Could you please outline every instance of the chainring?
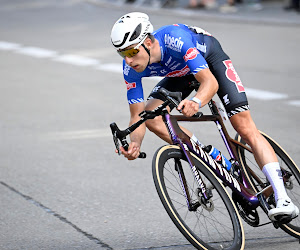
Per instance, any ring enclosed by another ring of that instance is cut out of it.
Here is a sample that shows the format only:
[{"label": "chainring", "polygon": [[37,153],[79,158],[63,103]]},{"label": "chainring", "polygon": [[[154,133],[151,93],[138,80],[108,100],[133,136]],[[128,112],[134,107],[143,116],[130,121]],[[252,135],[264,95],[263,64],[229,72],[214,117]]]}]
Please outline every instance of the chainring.
[{"label": "chainring", "polygon": [[259,216],[257,211],[255,208],[254,210],[249,208],[249,205],[247,205],[243,198],[234,193],[232,193],[232,198],[237,208],[240,215],[246,223],[253,227],[255,227],[259,226]]}]

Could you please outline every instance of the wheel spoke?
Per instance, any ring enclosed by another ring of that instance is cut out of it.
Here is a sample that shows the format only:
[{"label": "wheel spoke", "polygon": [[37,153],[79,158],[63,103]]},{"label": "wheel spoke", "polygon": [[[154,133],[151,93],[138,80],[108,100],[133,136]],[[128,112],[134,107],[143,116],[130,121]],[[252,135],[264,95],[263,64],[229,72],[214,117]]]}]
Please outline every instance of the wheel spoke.
[{"label": "wheel spoke", "polygon": [[[183,235],[187,230],[193,235],[193,239],[197,239],[201,242],[214,249],[219,249],[230,248],[238,241],[240,245],[242,239],[236,240],[238,236],[237,232],[241,232],[241,229],[237,230],[236,227],[240,227],[240,221],[236,220],[233,224],[232,219],[237,219],[236,211],[233,207],[228,195],[223,186],[215,179],[212,181],[208,180],[207,174],[212,174],[207,170],[199,168],[199,173],[204,183],[209,186],[212,186],[213,196],[208,202],[207,207],[203,204],[201,206],[202,200],[197,193],[198,185],[190,166],[186,161],[176,155],[178,157],[171,157],[167,154],[166,159],[160,167],[160,173],[161,179],[160,183],[163,183],[165,193],[162,197],[168,197],[168,202],[172,207],[165,205],[166,210],[172,209],[170,217],[171,216],[175,224],[179,220],[181,221],[179,225],[184,226]],[[185,183],[191,200],[190,201],[191,205],[200,204],[196,211],[189,211],[187,203],[186,191],[183,190],[183,183]],[[183,173],[185,180],[181,180],[179,173],[175,167],[175,162],[174,158],[180,159]],[[174,218],[171,215],[175,213],[177,214]],[[189,237],[187,239],[191,240]]]}]

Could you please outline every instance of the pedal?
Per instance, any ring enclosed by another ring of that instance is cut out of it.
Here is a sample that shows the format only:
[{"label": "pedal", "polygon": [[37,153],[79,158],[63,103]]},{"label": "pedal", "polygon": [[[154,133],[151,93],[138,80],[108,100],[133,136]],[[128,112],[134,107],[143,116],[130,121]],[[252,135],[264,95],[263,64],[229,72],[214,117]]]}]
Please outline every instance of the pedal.
[{"label": "pedal", "polygon": [[277,215],[279,216],[275,216],[276,221],[280,224],[286,224],[292,221],[293,217],[292,219],[292,216],[288,215]]}]

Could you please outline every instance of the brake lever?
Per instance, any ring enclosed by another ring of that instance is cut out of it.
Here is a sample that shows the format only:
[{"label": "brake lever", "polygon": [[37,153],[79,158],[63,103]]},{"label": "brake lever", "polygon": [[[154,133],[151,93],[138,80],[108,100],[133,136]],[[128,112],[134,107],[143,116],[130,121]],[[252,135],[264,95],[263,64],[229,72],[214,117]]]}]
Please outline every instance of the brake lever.
[{"label": "brake lever", "polygon": [[120,146],[118,139],[116,135],[116,131],[114,134],[113,132],[113,140],[117,151],[118,155],[121,155]]},{"label": "brake lever", "polygon": [[[126,152],[127,150],[128,152],[129,145],[126,139],[127,132],[121,131],[118,127],[116,123],[111,123],[110,126],[113,136],[113,140],[117,151],[119,156],[120,155],[121,155],[120,145],[119,141],[120,141],[122,145]],[[146,153],[142,152],[141,151],[138,157],[139,158],[146,158]]]}]

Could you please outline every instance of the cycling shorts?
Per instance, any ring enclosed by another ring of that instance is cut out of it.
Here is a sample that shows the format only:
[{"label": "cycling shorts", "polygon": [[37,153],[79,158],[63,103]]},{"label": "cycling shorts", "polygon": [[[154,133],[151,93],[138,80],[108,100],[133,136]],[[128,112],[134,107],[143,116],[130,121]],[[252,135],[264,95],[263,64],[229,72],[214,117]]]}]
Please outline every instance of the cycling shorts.
[{"label": "cycling shorts", "polygon": [[[217,80],[219,85],[219,89],[217,93],[225,108],[227,112],[229,118],[238,113],[244,111],[249,110],[249,106],[245,90],[239,77],[237,73],[234,68],[230,59],[225,53],[222,49],[218,41],[214,37],[213,47],[210,54],[206,59],[210,70]],[[178,91],[182,92],[182,98],[184,99],[188,97],[193,90],[190,86],[191,83],[196,80],[193,74],[181,77],[166,77],[161,80],[153,89],[148,98],[148,99],[159,99],[164,101],[164,98],[156,91],[161,87],[173,92]]]}]

